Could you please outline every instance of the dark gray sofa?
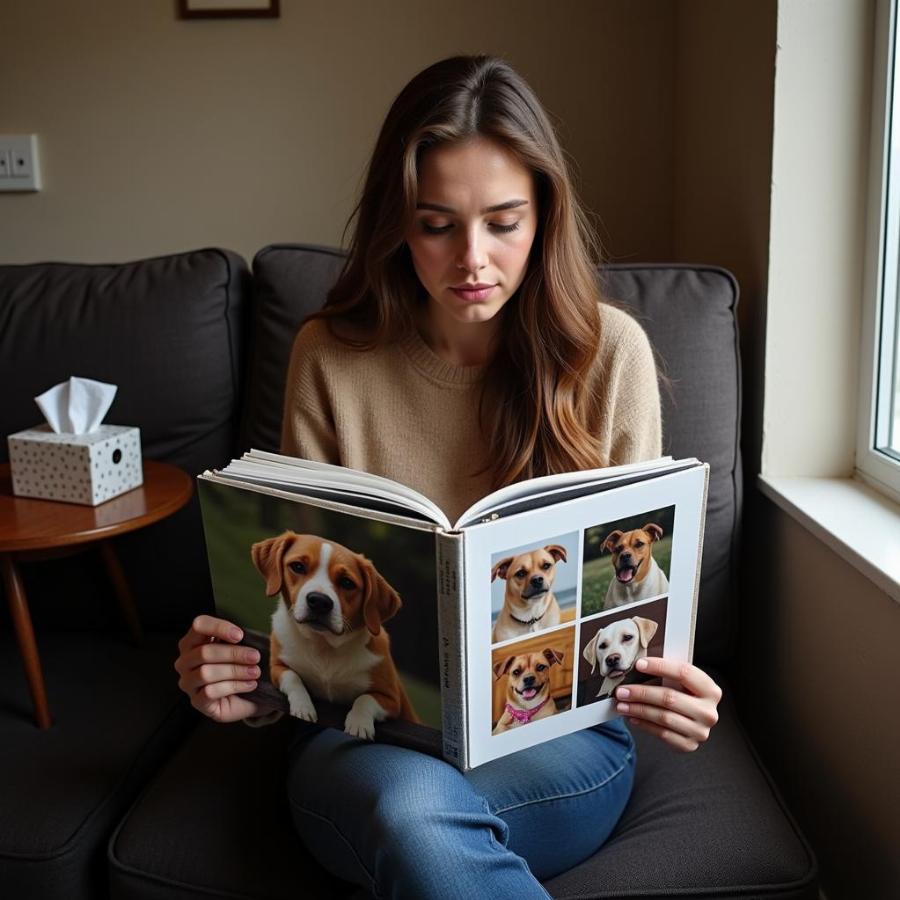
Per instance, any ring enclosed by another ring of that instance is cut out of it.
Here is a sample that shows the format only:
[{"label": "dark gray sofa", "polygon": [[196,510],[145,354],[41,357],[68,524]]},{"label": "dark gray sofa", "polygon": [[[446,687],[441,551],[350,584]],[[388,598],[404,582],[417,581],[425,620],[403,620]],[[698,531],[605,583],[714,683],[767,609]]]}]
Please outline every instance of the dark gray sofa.
[{"label": "dark gray sofa", "polygon": [[[139,649],[128,644],[99,561],[88,554],[23,565],[55,725],[44,733],[33,727],[24,677],[7,620],[0,631],[0,745],[5,764],[0,771],[0,884],[5,895],[20,898],[279,898],[352,896],[354,889],[322,872],[293,836],[282,784],[290,721],[265,729],[215,725],[196,715],[176,688],[175,643],[195,613],[213,610],[196,499],[170,520],[120,539],[117,545],[149,636]],[[546,884],[553,897],[817,897],[816,861],[742,731],[729,688],[737,644],[736,548],[741,513],[739,444],[740,390],[735,308],[738,288],[728,272],[707,266],[610,266],[602,275],[607,293],[642,321],[669,381],[663,392],[666,453],[703,457],[712,467],[696,649],[698,662],[714,671],[726,689],[720,723],[699,753],[681,756],[638,734],[639,762],[635,792],[609,843],[598,855]],[[277,449],[285,368],[292,337],[303,316],[321,304],[343,261],[335,249],[282,244],[259,251],[251,274],[239,256],[213,249],[111,266],[52,264],[0,267],[0,384],[6,386],[0,417],[4,435],[35,423],[33,395],[74,373],[116,383],[120,389],[106,421],[141,426],[144,456],[178,464],[192,473],[219,466],[249,447]]]}]

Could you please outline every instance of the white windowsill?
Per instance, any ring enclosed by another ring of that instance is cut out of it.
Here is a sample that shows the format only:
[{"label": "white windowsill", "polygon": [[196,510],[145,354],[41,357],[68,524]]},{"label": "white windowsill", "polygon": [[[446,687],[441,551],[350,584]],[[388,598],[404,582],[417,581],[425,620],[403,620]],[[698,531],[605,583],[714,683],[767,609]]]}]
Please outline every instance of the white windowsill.
[{"label": "white windowsill", "polygon": [[802,524],[839,555],[900,603],[900,507],[860,481],[851,478],[775,477],[759,475],[758,480],[759,489],[782,509]]}]

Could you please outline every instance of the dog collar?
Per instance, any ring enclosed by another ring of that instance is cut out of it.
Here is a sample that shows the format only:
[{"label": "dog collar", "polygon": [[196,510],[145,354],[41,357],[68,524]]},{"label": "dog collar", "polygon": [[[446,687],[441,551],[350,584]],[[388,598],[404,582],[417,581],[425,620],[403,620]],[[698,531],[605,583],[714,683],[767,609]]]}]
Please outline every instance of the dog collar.
[{"label": "dog collar", "polygon": [[537,706],[527,710],[515,708],[508,703],[506,705],[506,712],[510,715],[517,721],[524,724],[529,722],[543,706],[547,703],[550,698],[548,697]]},{"label": "dog collar", "polygon": [[537,622],[541,620],[546,613],[549,608],[549,604],[548,606],[540,616],[534,617],[529,620],[523,620],[519,619],[510,613],[511,618],[515,621],[526,626],[530,626]]}]

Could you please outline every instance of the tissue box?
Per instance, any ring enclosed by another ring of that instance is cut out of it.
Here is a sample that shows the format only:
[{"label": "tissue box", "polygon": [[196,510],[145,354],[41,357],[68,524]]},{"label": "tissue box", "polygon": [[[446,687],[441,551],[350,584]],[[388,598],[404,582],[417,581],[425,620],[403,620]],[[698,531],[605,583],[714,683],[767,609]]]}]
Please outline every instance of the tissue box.
[{"label": "tissue box", "polygon": [[94,431],[82,434],[55,433],[48,425],[44,424],[8,436],[13,492],[19,496],[56,500],[95,506],[143,484],[143,475],[139,427],[102,425]]}]

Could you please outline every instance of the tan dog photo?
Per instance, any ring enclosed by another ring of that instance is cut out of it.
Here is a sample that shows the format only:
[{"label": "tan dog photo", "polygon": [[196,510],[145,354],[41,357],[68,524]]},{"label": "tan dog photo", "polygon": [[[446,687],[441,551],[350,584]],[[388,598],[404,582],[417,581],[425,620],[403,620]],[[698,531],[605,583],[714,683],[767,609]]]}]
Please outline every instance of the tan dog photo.
[{"label": "tan dog photo", "polygon": [[632,671],[637,660],[647,656],[647,649],[658,628],[658,622],[643,617],[636,616],[616,621],[598,630],[584,648],[583,653],[584,657],[591,666],[591,675],[598,667],[604,679],[597,697],[611,694],[618,685],[622,684],[626,676]]},{"label": "tan dog photo", "polygon": [[511,655],[493,666],[495,680],[507,677],[506,703],[503,712],[491,734],[498,734],[521,725],[556,714],[557,710],[550,692],[550,667],[563,661],[564,653],[552,648],[546,648],[539,652],[516,655]]},{"label": "tan dog photo", "polygon": [[564,546],[553,544],[501,559],[492,567],[491,581],[501,578],[506,581],[503,604],[492,630],[492,642],[524,636],[560,624],[560,606],[551,590],[556,574],[557,562],[567,562],[567,552]]},{"label": "tan dog photo", "polygon": [[390,640],[382,624],[397,614],[402,604],[398,594],[363,555],[320,537],[286,531],[280,535],[251,545],[252,561],[266,581],[266,596],[282,596],[272,617],[270,668],[271,682],[287,697],[291,715],[310,722],[318,720],[312,696],[334,703],[351,705],[343,729],[350,735],[371,740],[374,736],[374,723],[392,717],[418,722],[390,655]]},{"label": "tan dog photo", "polygon": [[625,532],[617,530],[608,535],[603,543],[603,548],[612,554],[614,576],[608,587],[603,608],[610,609],[665,593],[669,590],[667,577],[652,555],[652,544],[663,537],[663,528],[655,523],[648,523],[641,528]]}]

